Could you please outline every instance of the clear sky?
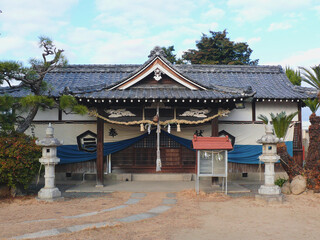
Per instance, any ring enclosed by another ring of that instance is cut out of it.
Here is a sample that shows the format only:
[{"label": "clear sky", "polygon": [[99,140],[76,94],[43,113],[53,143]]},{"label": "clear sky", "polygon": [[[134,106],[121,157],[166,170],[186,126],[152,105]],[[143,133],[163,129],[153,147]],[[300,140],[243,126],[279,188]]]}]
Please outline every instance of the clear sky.
[{"label": "clear sky", "polygon": [[320,0],[227,0],[223,1],[203,0],[49,0],[0,0],[0,60],[18,60],[26,63],[30,57],[39,57],[41,52],[37,46],[38,36],[42,35],[51,37],[59,48],[63,48],[70,64],[119,63],[133,63],[140,64],[146,61],[150,51],[155,45],[164,46],[174,45],[177,54],[181,55],[184,50],[195,48],[195,42],[201,38],[201,34],[227,29],[230,39],[234,41],[247,42],[253,51],[251,59],[260,59],[259,64],[263,65],[302,66],[307,67],[320,64]]}]

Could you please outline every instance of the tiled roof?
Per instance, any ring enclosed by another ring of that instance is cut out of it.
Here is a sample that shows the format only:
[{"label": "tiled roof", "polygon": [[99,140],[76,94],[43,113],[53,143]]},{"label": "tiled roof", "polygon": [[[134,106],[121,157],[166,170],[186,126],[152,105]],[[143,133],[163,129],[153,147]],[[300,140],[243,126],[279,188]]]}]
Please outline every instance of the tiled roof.
[{"label": "tiled roof", "polygon": [[[55,96],[60,96],[65,90],[77,97],[114,99],[135,98],[158,99],[162,98],[187,99],[221,99],[247,97],[278,99],[303,99],[316,97],[316,92],[314,89],[295,86],[289,81],[281,66],[262,66],[208,65],[172,65],[163,56],[162,58],[165,62],[185,77],[198,84],[206,88],[208,90],[190,90],[186,88],[166,88],[158,89],[147,88],[143,89],[131,88],[124,90],[108,90],[112,87],[118,84],[132,76],[149,63],[152,59],[152,56],[147,62],[142,65],[72,65],[62,68],[58,68],[46,74],[45,79],[50,89],[50,95]],[[18,88],[11,90],[7,88],[1,88],[0,94],[7,93],[17,97],[26,95],[28,91]]]},{"label": "tiled roof", "polygon": [[200,137],[194,136],[194,138],[192,140],[192,144],[194,149],[202,150],[206,149],[207,150],[211,149],[212,150],[232,150],[233,148],[232,144],[228,137],[229,136],[221,137]]}]

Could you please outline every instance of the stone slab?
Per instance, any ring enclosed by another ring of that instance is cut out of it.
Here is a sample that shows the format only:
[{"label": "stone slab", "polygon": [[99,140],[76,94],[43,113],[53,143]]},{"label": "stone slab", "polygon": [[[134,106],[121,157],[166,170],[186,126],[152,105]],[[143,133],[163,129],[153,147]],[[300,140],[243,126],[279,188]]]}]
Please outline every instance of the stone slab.
[{"label": "stone slab", "polygon": [[56,218],[53,218],[49,219],[45,219],[31,220],[25,221],[22,223],[29,223],[40,222],[51,221],[58,220]]},{"label": "stone slab", "polygon": [[69,219],[78,218],[92,216],[98,214],[98,212],[88,212],[90,213],[86,213],[72,216],[65,216],[62,218]]},{"label": "stone slab", "polygon": [[167,197],[172,198],[176,197],[176,193],[167,193],[166,195]]},{"label": "stone slab", "polygon": [[119,209],[121,209],[127,207],[127,205],[120,205],[118,206],[106,209],[101,210],[100,212],[108,212],[113,211]]},{"label": "stone slab", "polygon": [[170,199],[166,198],[162,200],[162,204],[176,204],[177,203],[177,199],[172,199],[168,198]]},{"label": "stone slab", "polygon": [[137,214],[122,218],[121,219],[117,219],[117,221],[124,222],[133,222],[142,220],[146,219],[151,218],[157,215],[158,214],[150,213],[140,213],[142,214]]},{"label": "stone slab", "polygon": [[138,203],[140,200],[141,199],[130,199],[126,202],[124,203],[127,204],[129,205]]},{"label": "stone slab", "polygon": [[116,225],[114,223],[104,222],[100,222],[98,223],[91,223],[80,225],[76,225],[68,227],[62,228],[46,230],[38,232],[26,234],[19,236],[11,238],[12,239],[25,239],[34,238],[49,237],[58,235],[64,233],[68,233],[81,231],[85,229],[92,228],[98,228],[112,226]]},{"label": "stone slab", "polygon": [[92,223],[88,224],[78,225],[67,227],[68,230],[72,232],[75,232],[90,228],[98,228],[110,226],[114,225],[107,222],[101,222],[99,223]]},{"label": "stone slab", "polygon": [[146,196],[148,194],[144,193],[132,193],[131,196],[131,198],[142,198]]},{"label": "stone slab", "polygon": [[52,229],[50,230],[46,230],[33,233],[21,235],[21,236],[14,237],[11,239],[25,239],[36,238],[45,237],[54,236],[59,234],[61,233],[57,230],[59,229]]},{"label": "stone slab", "polygon": [[172,208],[169,206],[159,206],[154,208],[149,210],[148,212],[150,213],[159,214],[164,212]]},{"label": "stone slab", "polygon": [[71,231],[69,229],[65,228],[59,228],[61,229],[56,229],[58,230],[60,234],[67,233],[71,233]]}]

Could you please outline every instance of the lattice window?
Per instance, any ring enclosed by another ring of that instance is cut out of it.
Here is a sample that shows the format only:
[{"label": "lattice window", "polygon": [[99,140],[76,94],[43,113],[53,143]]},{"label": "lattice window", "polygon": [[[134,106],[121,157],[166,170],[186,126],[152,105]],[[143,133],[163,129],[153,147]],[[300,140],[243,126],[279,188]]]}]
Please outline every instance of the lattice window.
[{"label": "lattice window", "polygon": [[[156,144],[157,144],[156,140],[157,138],[156,133],[154,130],[153,132],[148,135],[148,136],[136,143],[135,143],[134,147],[137,148],[156,148]],[[160,147],[171,148],[180,148],[180,144],[177,142],[173,140],[168,136],[167,135],[162,133],[161,135],[160,133]]]}]

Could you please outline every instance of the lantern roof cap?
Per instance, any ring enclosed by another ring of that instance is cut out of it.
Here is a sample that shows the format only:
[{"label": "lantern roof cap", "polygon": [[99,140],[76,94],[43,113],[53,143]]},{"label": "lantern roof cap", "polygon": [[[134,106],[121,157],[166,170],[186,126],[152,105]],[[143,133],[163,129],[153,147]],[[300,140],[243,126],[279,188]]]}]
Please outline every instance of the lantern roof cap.
[{"label": "lantern roof cap", "polygon": [[268,123],[265,127],[265,129],[266,135],[262,136],[261,138],[257,140],[257,143],[264,144],[276,144],[283,141],[283,138],[280,138],[280,139],[273,134],[273,126],[269,124]]},{"label": "lantern roof cap", "polygon": [[44,139],[38,140],[36,142],[37,145],[45,147],[54,147],[59,146],[63,144],[63,141],[61,141],[56,138],[54,138],[54,129],[51,124],[50,122],[46,130],[46,137]]}]

